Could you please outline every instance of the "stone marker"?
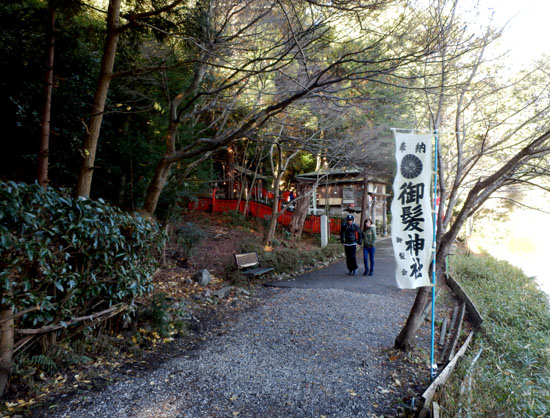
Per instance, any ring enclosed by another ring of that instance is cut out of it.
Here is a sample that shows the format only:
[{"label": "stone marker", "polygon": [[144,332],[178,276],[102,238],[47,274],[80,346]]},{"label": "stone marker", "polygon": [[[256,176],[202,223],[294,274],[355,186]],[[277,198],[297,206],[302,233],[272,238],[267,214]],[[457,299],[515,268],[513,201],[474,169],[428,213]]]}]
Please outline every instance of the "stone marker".
[{"label": "stone marker", "polygon": [[219,299],[223,299],[223,298],[227,297],[232,289],[232,286],[226,286],[213,293],[213,296],[215,296]]},{"label": "stone marker", "polygon": [[199,271],[193,276],[193,280],[197,282],[202,286],[204,286],[208,285],[211,279],[211,275],[207,269],[203,269]]}]

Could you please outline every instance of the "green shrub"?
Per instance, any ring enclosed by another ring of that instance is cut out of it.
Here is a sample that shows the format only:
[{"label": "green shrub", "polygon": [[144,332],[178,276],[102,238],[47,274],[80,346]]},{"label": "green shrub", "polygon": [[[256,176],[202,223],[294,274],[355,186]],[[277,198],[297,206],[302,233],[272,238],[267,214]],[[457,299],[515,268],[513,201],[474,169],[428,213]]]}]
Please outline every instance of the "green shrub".
[{"label": "green shrub", "polygon": [[229,224],[233,226],[241,225],[245,225],[248,221],[245,215],[241,212],[234,210],[232,210],[225,213],[225,214],[229,221]]},{"label": "green shrub", "polygon": [[36,184],[32,185],[0,182],[0,281],[2,288],[2,304],[12,304],[16,312],[35,308],[18,319],[18,327],[41,327],[51,324],[64,324],[75,317],[83,316],[100,311],[120,302],[132,304],[135,298],[152,289],[151,277],[157,266],[157,257],[166,236],[155,223],[144,219],[140,215],[132,216],[108,205],[102,200],[95,201],[82,198],[74,198],[50,188],[46,191]]},{"label": "green shrub", "polygon": [[260,253],[263,251],[262,246],[259,242],[255,242],[251,240],[252,241],[246,241],[241,243],[240,246],[240,253],[254,252],[258,253],[258,256],[260,256]]},{"label": "green shrub", "polygon": [[[497,260],[489,256],[452,256],[451,261],[451,272],[465,289],[483,315],[485,332],[477,334],[473,344],[443,394],[443,405],[447,416],[510,416],[525,417],[546,416],[550,414],[550,312],[547,296],[537,288],[534,278],[528,277],[519,269],[506,262]],[[474,367],[470,366],[475,356],[481,349],[481,354]]]},{"label": "green shrub", "polygon": [[288,229],[284,229],[283,232],[283,237],[285,241],[282,242],[286,242],[291,239],[291,233]]},{"label": "green shrub", "polygon": [[150,320],[153,327],[163,337],[167,337],[169,334],[170,317],[168,312],[169,306],[167,299],[166,294],[162,293],[159,293],[154,295],[150,305],[143,314],[144,318]]},{"label": "green shrub", "polygon": [[279,273],[286,272],[294,272],[303,266],[303,254],[293,249],[280,248],[276,251],[266,252],[258,255],[263,266],[268,266],[273,267],[275,271]]},{"label": "green shrub", "polygon": [[182,249],[186,257],[192,257],[194,248],[200,240],[204,238],[207,234],[197,225],[191,222],[188,222],[182,226],[176,231],[177,237],[177,241],[179,245]]}]

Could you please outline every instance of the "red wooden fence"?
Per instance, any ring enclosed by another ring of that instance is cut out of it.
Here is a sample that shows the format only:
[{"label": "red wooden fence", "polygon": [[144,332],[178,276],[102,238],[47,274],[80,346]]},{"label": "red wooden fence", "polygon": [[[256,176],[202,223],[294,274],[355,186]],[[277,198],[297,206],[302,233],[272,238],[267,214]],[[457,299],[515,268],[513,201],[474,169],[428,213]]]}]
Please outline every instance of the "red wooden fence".
[{"label": "red wooden fence", "polygon": [[[246,202],[235,200],[226,200],[216,199],[213,195],[213,198],[199,198],[197,202],[193,202],[189,203],[188,208],[192,210],[207,211],[211,211],[214,213],[219,213],[231,211],[236,211],[243,212]],[[249,214],[262,219],[272,216],[272,207],[254,201],[250,201],[248,211]],[[321,218],[318,216],[308,215],[305,220],[304,231],[312,233],[320,233]],[[334,218],[329,218],[329,229],[332,234],[340,234],[341,220]],[[277,222],[285,226],[290,225],[292,217],[292,213],[287,211],[278,218]],[[237,210],[237,205],[239,206]]]}]

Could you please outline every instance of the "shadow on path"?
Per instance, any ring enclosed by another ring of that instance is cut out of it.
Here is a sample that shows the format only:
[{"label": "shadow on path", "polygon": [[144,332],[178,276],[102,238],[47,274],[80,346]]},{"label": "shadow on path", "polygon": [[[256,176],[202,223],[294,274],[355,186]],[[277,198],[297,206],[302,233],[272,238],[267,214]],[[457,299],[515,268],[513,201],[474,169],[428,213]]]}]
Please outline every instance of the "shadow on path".
[{"label": "shadow on path", "polygon": [[349,276],[345,261],[341,261],[333,264],[322,269],[313,271],[290,279],[270,282],[263,285],[271,287],[318,289],[341,289],[366,294],[376,294],[389,295],[400,292],[395,279],[395,263],[391,241],[388,236],[378,240],[376,246],[374,276],[363,276],[364,269],[363,264],[363,251],[362,246],[357,252],[357,258],[359,269],[355,276]]}]

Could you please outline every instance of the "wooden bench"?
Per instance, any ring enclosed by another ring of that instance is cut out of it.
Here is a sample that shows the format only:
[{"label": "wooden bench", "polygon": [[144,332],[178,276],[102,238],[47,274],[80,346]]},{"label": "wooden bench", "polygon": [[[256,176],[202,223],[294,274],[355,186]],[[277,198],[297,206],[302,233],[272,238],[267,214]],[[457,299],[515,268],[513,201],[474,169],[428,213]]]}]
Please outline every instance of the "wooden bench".
[{"label": "wooden bench", "polygon": [[248,276],[258,277],[264,274],[273,270],[273,267],[259,267],[259,260],[256,252],[249,252],[251,253],[236,254],[234,255],[236,264],[239,270]]}]

